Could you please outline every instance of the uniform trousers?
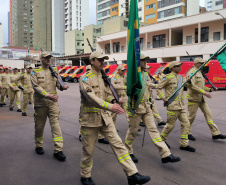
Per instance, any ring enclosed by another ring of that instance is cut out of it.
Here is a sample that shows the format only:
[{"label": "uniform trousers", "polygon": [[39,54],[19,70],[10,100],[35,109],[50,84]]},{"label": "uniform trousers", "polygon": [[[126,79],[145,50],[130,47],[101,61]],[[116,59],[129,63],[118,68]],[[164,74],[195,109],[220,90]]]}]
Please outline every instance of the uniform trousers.
[{"label": "uniform trousers", "polygon": [[109,142],[111,147],[113,150],[120,164],[123,168],[128,177],[129,176],[130,176],[138,172],[138,171],[127,150],[117,132],[114,124],[113,121],[107,126],[103,123],[103,126],[97,127],[87,127],[81,126],[82,141],[83,145],[82,150],[82,154],[80,166],[81,168],[81,176],[85,178],[91,177],[91,172],[93,164],[93,156],[95,148],[96,140],[97,142],[98,134],[99,132],[103,133]]},{"label": "uniform trousers", "polygon": [[189,101],[188,104],[188,117],[190,124],[189,130],[189,134],[191,134],[191,131],[192,125],[195,119],[198,109],[199,107],[204,114],[204,115],[206,122],[208,125],[210,129],[212,136],[221,134],[216,124],[213,123],[213,119],[212,114],[206,101],[199,102],[195,102]]},{"label": "uniform trousers", "polygon": [[49,105],[49,106],[38,107],[34,107],[35,111],[35,143],[36,147],[43,147],[44,129],[47,118],[48,117],[49,118],[49,122],[51,127],[52,137],[54,144],[54,152],[56,153],[63,150],[63,139],[60,126],[59,123],[59,116],[60,112],[59,110],[59,106],[58,102],[54,102],[50,104]]},{"label": "uniform trousers", "polygon": [[8,107],[13,108],[14,104],[14,101],[16,95],[16,101],[17,109],[21,109],[21,90],[17,90],[15,91],[11,89],[10,90],[10,106]]},{"label": "uniform trousers", "polygon": [[3,104],[5,101],[5,97],[8,89],[4,88],[2,89],[1,90],[1,94],[0,92],[1,96],[0,104]]},{"label": "uniform trousers", "polygon": [[25,113],[26,113],[27,109],[27,105],[29,100],[31,100],[31,101],[33,105],[34,108],[34,104],[33,95],[35,93],[23,93],[23,101],[22,112]]},{"label": "uniform trousers", "polygon": [[159,114],[159,113],[155,104],[154,102],[152,105],[152,111],[154,116],[158,123],[162,122],[163,121]]},{"label": "uniform trousers", "polygon": [[176,121],[178,118],[181,124],[181,134],[180,145],[183,147],[185,147],[189,145],[188,134],[189,126],[190,124],[188,118],[187,113],[185,109],[180,109],[178,110],[173,110],[167,111],[167,120],[166,125],[165,125],[161,134],[161,136],[164,141],[168,139],[167,138],[169,134],[174,128],[176,124]]},{"label": "uniform trousers", "polygon": [[161,157],[164,158],[170,155],[171,154],[169,150],[164,141],[162,141],[161,137],[156,127],[156,124],[155,124],[152,112],[146,112],[148,113],[140,114],[136,114],[134,117],[132,116],[129,117],[129,129],[128,129],[125,141],[125,145],[129,152],[129,154],[133,154],[133,149],[132,144],[134,140],[137,135],[139,127],[140,120],[141,120],[145,123],[147,130],[155,145],[159,150],[160,154]]}]

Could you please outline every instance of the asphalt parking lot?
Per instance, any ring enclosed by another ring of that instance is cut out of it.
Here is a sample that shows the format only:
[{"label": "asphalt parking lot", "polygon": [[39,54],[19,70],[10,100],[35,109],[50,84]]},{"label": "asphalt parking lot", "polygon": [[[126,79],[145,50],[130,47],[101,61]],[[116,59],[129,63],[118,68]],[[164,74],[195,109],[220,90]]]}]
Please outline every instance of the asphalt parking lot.
[{"label": "asphalt parking lot", "polygon": [[[32,106],[28,105],[28,117],[23,117],[15,109],[12,113],[8,107],[8,100],[6,100],[7,106],[0,108],[0,185],[81,185],[80,180],[80,161],[82,145],[78,139],[79,124],[78,119],[80,104],[80,95],[77,83],[68,83],[70,88],[66,91],[58,92],[59,96],[60,110],[60,125],[62,130],[64,141],[64,152],[67,157],[66,162],[59,162],[53,156],[53,145],[49,123],[46,123],[44,138],[44,146],[45,154],[41,156],[36,154],[34,148],[34,122]],[[137,167],[140,173],[151,176],[151,181],[146,184],[161,185],[226,185],[226,140],[216,141],[212,140],[210,131],[206,123],[202,112],[199,110],[193,126],[193,134],[196,138],[196,141],[190,141],[190,145],[196,148],[196,152],[192,153],[179,150],[180,130],[179,121],[175,128],[169,136],[168,141],[171,147],[171,152],[175,155],[181,157],[181,162],[173,164],[162,164],[158,150],[154,145],[147,132],[146,132],[144,148],[141,146],[143,137],[144,128],[142,128],[134,142],[134,153],[139,160]],[[126,177],[114,154],[109,145],[106,145],[97,143],[95,151],[92,177],[97,185],[126,185],[127,181]],[[226,134],[226,90],[222,90],[212,93],[213,98],[207,100],[216,123],[222,134]],[[125,115],[119,115],[117,121],[117,126],[118,132],[124,143],[128,125]],[[166,110],[163,106],[162,101],[157,101],[157,105],[160,114],[166,121]],[[161,133],[163,128],[158,128]]]}]

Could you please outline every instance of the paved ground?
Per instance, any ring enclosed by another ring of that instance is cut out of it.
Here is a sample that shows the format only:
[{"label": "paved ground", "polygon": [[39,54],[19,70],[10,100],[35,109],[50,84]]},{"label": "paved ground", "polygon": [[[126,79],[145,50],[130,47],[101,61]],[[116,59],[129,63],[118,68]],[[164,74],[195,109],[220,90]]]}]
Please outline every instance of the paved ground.
[{"label": "paved ground", "polygon": [[[79,126],[78,119],[80,100],[80,96],[78,88],[78,84],[69,83],[70,89],[64,92],[59,92],[59,99],[61,112],[60,119],[60,124],[62,129],[64,141],[64,152],[67,156],[66,162],[60,162],[53,158],[53,146],[49,123],[46,124],[44,139],[44,144],[45,154],[41,156],[37,155],[34,150],[34,125],[32,107],[33,106],[29,105],[27,117],[23,117],[17,111],[9,112],[8,107],[0,108],[0,185],[81,185],[80,180],[80,160],[82,144],[78,141],[78,132]],[[160,157],[157,149],[146,132],[145,143],[143,148],[141,147],[143,135],[143,127],[134,142],[134,151],[139,160],[137,166],[141,174],[150,175],[152,180],[147,184],[160,185],[226,185],[226,170],[226,141],[212,141],[209,129],[204,119],[203,114],[199,111],[193,127],[193,134],[198,140],[189,144],[197,149],[197,153],[191,153],[179,150],[180,126],[178,122],[174,130],[170,135],[168,141],[171,147],[171,151],[173,154],[181,157],[182,161],[175,164],[161,164]],[[112,151],[110,146],[97,143],[94,158],[94,164],[92,176],[97,185],[127,185],[127,180],[124,173]],[[215,92],[212,99],[208,101],[214,117],[214,121],[222,132],[226,134],[226,91],[222,91]],[[127,130],[128,124],[124,116],[118,116],[117,128],[123,141]],[[161,116],[166,119],[166,110],[162,105],[162,101],[157,101],[157,105]],[[159,127],[159,132],[163,129]]]}]

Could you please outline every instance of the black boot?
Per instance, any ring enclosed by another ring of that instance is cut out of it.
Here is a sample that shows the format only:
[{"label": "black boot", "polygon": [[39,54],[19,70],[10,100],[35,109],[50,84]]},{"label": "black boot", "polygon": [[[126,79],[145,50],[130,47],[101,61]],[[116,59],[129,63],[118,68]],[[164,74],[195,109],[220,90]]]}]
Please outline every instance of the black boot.
[{"label": "black boot", "polygon": [[85,178],[81,177],[81,181],[83,185],[95,185],[95,184],[91,177],[87,178]]},{"label": "black boot", "polygon": [[142,122],[141,121],[139,125],[143,127],[145,127],[145,124]]},{"label": "black boot", "polygon": [[197,139],[191,134],[189,134],[188,137],[189,140],[195,141]]},{"label": "black boot", "polygon": [[3,104],[0,104],[0,107],[3,107]]},{"label": "black boot", "polygon": [[172,154],[167,157],[161,159],[162,161],[162,163],[166,163],[171,162],[172,163],[180,161],[180,157],[173,156]]},{"label": "black boot", "polygon": [[66,157],[63,153],[62,151],[55,153],[52,155],[60,161],[65,161]]},{"label": "black boot", "polygon": [[17,112],[22,112],[22,110],[20,109],[18,109]]},{"label": "black boot", "polygon": [[29,104],[32,104],[31,100],[30,102],[29,100]]},{"label": "black boot", "polygon": [[35,148],[35,150],[37,154],[42,155],[44,154],[44,150],[43,147],[39,147]]},{"label": "black boot", "polygon": [[212,136],[213,141],[214,140],[221,139],[226,139],[226,135],[219,134],[219,135]]},{"label": "black boot", "polygon": [[108,140],[105,138],[101,138],[103,139],[98,139],[98,142],[101,143],[105,144],[109,144]]},{"label": "black boot", "polygon": [[26,111],[24,114],[22,111],[22,116],[27,116]]},{"label": "black boot", "polygon": [[162,126],[167,124],[165,123],[167,122],[163,121],[159,123],[158,122],[158,126]]},{"label": "black boot", "polygon": [[14,111],[13,110],[12,106],[11,108],[9,108],[10,111]]},{"label": "black boot", "polygon": [[134,154],[130,154],[130,156],[132,160],[134,163],[138,163],[138,159],[136,158]]},{"label": "black boot", "polygon": [[196,150],[196,149],[188,145],[189,146],[184,147],[180,147],[181,150],[185,150],[191,152],[195,152]]},{"label": "black boot", "polygon": [[128,184],[131,185],[135,185],[140,184],[138,185],[144,184],[151,180],[149,176],[143,176],[138,173],[137,173],[133,175],[128,177]]},{"label": "black boot", "polygon": [[83,136],[79,135],[79,141],[82,142],[82,137]]},{"label": "black boot", "polygon": [[5,101],[3,104],[4,105],[6,105]]},{"label": "black boot", "polygon": [[142,130],[139,128],[138,131],[139,132]]}]

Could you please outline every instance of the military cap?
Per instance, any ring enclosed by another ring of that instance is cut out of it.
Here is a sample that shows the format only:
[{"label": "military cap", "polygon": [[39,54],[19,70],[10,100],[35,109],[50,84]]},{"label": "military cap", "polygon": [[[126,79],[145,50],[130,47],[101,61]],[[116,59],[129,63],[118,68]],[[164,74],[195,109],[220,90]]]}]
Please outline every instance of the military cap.
[{"label": "military cap", "polygon": [[172,61],[169,65],[170,70],[171,69],[175,66],[182,65],[184,63],[180,63],[177,61]]},{"label": "military cap", "polygon": [[29,64],[28,66],[27,64],[26,69],[32,69],[32,68]]},{"label": "military cap", "polygon": [[148,56],[144,56],[146,55],[141,54],[140,58],[141,60],[150,59],[150,57]]},{"label": "military cap", "polygon": [[54,57],[47,51],[43,51],[41,54],[40,58],[45,58],[51,56],[49,57]]},{"label": "military cap", "polygon": [[117,68],[117,70],[123,70],[121,71],[125,70],[125,67],[123,65],[119,65]]},{"label": "military cap", "polygon": [[91,65],[87,65],[86,67],[86,71],[92,70],[91,69]]},{"label": "military cap", "polygon": [[204,63],[205,62],[202,58],[198,57],[194,60],[194,64],[200,63]]},{"label": "military cap", "polygon": [[94,59],[95,58],[99,59],[102,58],[107,60],[110,58],[106,55],[104,55],[99,51],[95,51],[90,54],[90,59]]}]

